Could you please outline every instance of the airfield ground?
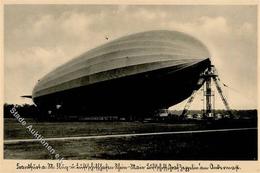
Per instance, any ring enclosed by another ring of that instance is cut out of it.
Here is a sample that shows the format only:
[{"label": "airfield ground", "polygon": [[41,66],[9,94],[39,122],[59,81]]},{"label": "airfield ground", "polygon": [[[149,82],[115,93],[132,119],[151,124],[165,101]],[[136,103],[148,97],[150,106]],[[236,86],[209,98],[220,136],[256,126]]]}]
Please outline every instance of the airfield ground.
[{"label": "airfield ground", "polygon": [[[213,123],[179,123],[175,124],[169,123],[153,123],[131,122],[37,122],[31,119],[26,119],[27,125],[31,124],[35,130],[45,138],[80,137],[106,135],[127,134],[183,131],[215,129],[250,128],[250,129],[235,131],[219,131],[207,133],[195,133],[173,134],[138,136],[107,138],[97,138],[74,140],[54,140],[48,142],[54,149],[66,159],[111,159],[116,160],[120,159],[125,160],[257,160],[257,131],[256,126],[246,123],[230,123],[224,127],[222,122],[221,125]],[[54,156],[49,153],[39,142],[22,142],[8,143],[4,143],[4,159],[54,159]],[[14,139],[33,139],[33,137],[26,128],[14,119],[4,119],[4,138],[6,141]]]}]

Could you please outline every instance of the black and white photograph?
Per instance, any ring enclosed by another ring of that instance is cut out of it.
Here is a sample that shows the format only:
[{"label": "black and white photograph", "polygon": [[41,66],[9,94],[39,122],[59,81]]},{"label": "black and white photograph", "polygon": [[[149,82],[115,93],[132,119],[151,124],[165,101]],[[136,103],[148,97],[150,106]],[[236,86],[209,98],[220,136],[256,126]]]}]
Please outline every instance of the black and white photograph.
[{"label": "black and white photograph", "polygon": [[3,67],[4,73],[3,86],[4,93],[3,106],[3,152],[4,160],[102,160],[173,161],[258,161],[258,125],[257,108],[258,104],[257,75],[257,20],[258,6],[254,4],[233,5],[187,4],[119,4],[3,4],[3,14],[4,62]]}]

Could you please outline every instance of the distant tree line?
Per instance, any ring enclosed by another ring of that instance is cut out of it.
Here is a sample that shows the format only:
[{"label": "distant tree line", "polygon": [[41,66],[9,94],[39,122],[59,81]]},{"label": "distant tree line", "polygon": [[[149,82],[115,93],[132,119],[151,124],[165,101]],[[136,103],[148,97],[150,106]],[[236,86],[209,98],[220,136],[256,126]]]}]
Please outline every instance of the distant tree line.
[{"label": "distant tree line", "polygon": [[[231,110],[231,112],[235,117],[252,119],[256,119],[257,117],[257,110],[255,109],[251,109],[249,110]],[[214,110],[214,113],[217,114],[224,114],[222,115],[228,114],[226,110],[222,109],[218,110]],[[189,110],[187,114],[192,114],[190,115],[196,114],[200,114],[203,112],[200,110]],[[172,110],[168,113],[175,115],[181,115],[182,111],[183,110]]]},{"label": "distant tree line", "polygon": [[[4,106],[4,118],[13,118],[13,116],[10,111],[15,105],[16,107],[16,109],[19,114],[23,117],[28,118],[36,118],[38,117],[40,113],[36,105],[32,104],[33,105],[27,104],[18,105],[16,104],[11,104],[5,103]],[[232,114],[237,117],[241,117],[251,119],[256,119],[257,117],[257,111],[256,109],[253,109],[249,110],[231,110]],[[170,110],[169,113],[171,115],[181,115],[182,111],[183,110]],[[187,113],[192,115],[195,114],[200,114],[203,112],[200,110],[191,110]],[[215,114],[227,114],[227,111],[225,110],[215,110]]]},{"label": "distant tree line", "polygon": [[4,106],[4,118],[12,118],[14,117],[10,111],[15,105],[16,107],[16,109],[19,114],[23,117],[29,117],[27,118],[31,117],[33,118],[36,117],[39,113],[39,111],[37,107],[35,106],[37,105],[24,104],[20,105],[14,104],[9,104],[5,103]]}]

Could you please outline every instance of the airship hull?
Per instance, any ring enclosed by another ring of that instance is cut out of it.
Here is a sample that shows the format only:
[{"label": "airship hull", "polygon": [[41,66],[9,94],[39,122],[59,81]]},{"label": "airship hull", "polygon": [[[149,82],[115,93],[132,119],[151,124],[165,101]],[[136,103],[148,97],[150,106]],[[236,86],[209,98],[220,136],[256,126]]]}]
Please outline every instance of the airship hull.
[{"label": "airship hull", "polygon": [[121,38],[89,51],[83,54],[77,58],[59,67],[43,77],[35,87],[33,93],[33,100],[42,111],[55,110],[57,105],[61,106],[59,111],[68,114],[75,114],[85,116],[96,115],[94,116],[103,115],[129,116],[133,115],[142,116],[148,116],[158,109],[167,108],[180,102],[190,96],[192,92],[197,86],[197,82],[201,74],[210,64],[209,53],[206,47],[198,40],[188,35],[179,32],[171,31],[147,31],[149,32],[139,33]]}]

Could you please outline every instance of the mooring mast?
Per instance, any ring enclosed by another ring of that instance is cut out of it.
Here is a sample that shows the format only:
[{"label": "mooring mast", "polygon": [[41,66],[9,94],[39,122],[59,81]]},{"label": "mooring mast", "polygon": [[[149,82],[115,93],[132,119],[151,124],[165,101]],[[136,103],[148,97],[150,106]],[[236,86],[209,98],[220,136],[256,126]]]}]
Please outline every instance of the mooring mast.
[{"label": "mooring mast", "polygon": [[204,114],[204,118],[214,117],[214,109],[212,109],[214,104],[214,95],[212,91],[212,80],[213,80],[216,86],[218,92],[221,98],[223,103],[227,110],[230,116],[230,118],[233,118],[232,111],[231,113],[230,107],[225,96],[224,97],[223,91],[220,86],[219,82],[220,80],[216,72],[216,67],[215,69],[214,65],[210,65],[201,75],[199,80],[197,84],[198,85],[198,89],[194,90],[191,96],[188,100],[181,115],[181,118],[184,118],[187,113],[190,106],[195,97],[198,90],[205,84],[205,90],[204,94],[206,102],[206,108]]},{"label": "mooring mast", "polygon": [[214,98],[211,97],[215,96],[212,94],[212,87],[211,89],[212,85],[212,78],[214,78],[218,75],[215,74],[215,70],[213,65],[211,65],[211,66],[207,68],[203,74],[200,76],[204,79],[205,83],[205,90],[204,94],[206,102],[206,108],[204,114],[205,117],[210,117],[214,116],[213,109],[212,111],[213,105]]}]

